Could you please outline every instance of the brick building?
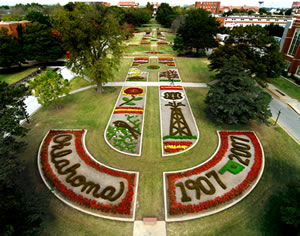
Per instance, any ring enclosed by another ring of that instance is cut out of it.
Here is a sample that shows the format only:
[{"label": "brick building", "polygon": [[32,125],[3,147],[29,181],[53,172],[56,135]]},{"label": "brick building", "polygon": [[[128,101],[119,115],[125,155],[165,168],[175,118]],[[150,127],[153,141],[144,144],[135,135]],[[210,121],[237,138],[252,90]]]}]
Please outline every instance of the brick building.
[{"label": "brick building", "polygon": [[138,3],[133,2],[135,1],[131,1],[129,2],[119,2],[118,5],[119,7],[132,8],[138,8]]},{"label": "brick building", "polygon": [[294,15],[294,18],[292,22],[286,27],[283,35],[281,47],[281,51],[284,53],[286,62],[287,62],[287,68],[288,73],[294,74],[300,77],[300,49],[299,45],[300,41],[300,11],[298,11],[298,13]]},{"label": "brick building", "polygon": [[296,2],[298,1],[292,3],[292,7],[291,8],[295,9],[299,9],[300,7],[300,2]]},{"label": "brick building", "polygon": [[8,34],[11,34],[15,36],[16,37],[18,37],[17,29],[18,25],[23,25],[21,26],[25,29],[27,24],[31,23],[30,21],[24,20],[23,21],[19,21],[7,22],[0,21],[0,29],[4,28],[8,29]]},{"label": "brick building", "polygon": [[211,12],[215,14],[215,13],[219,13],[220,7],[220,2],[195,2],[195,7],[197,8],[201,8]]}]

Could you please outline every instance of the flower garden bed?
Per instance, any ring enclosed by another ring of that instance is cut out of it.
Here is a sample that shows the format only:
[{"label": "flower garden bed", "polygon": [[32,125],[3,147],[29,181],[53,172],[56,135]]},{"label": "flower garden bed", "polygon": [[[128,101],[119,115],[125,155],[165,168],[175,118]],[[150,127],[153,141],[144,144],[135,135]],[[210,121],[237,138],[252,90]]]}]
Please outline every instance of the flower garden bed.
[{"label": "flower garden bed", "polygon": [[148,72],[141,72],[139,69],[135,68],[130,68],[128,74],[126,78],[126,81],[140,81],[144,82],[148,80]]},{"label": "flower garden bed", "polygon": [[139,156],[141,155],[142,145],[143,132],[144,120],[144,116],[146,100],[146,95],[147,87],[123,87],[118,98],[113,111],[111,117],[105,130],[104,135],[106,141],[111,148],[126,155]]},{"label": "flower garden bed", "polygon": [[157,44],[162,45],[166,45],[170,44],[166,41],[160,41],[158,42],[157,43]]},{"label": "flower garden bed", "polygon": [[86,149],[84,141],[87,130],[50,130],[43,140],[40,147],[38,157],[38,163],[39,171],[44,182],[51,191],[61,200],[70,206],[74,208],[89,214],[100,217],[124,221],[134,221],[135,215],[135,206],[137,193],[138,179],[138,172],[124,171],[108,167],[95,160]]},{"label": "flower garden bed", "polygon": [[145,57],[135,57],[133,61],[132,67],[133,66],[137,66],[149,63],[149,58]]},{"label": "flower garden bed", "polygon": [[146,67],[148,68],[147,69],[151,70],[155,70],[160,69],[160,66],[156,65],[150,65]]},{"label": "flower garden bed", "polygon": [[249,194],[257,184],[263,172],[264,164],[264,156],[262,147],[254,132],[246,131],[218,131],[219,145],[215,154],[206,162],[195,167],[185,170],[170,172],[164,172],[164,192],[166,217],[166,221],[179,221],[197,218],[213,214],[221,211],[237,203]]},{"label": "flower garden bed", "polygon": [[182,86],[160,86],[159,90],[160,98],[160,112],[161,134],[162,155],[165,156],[175,155],[189,150],[196,145],[199,138],[199,132],[184,90]]},{"label": "flower garden bed", "polygon": [[172,78],[174,82],[181,82],[181,79],[179,73],[177,69],[168,69],[168,71],[164,72],[158,72],[158,77],[160,82],[164,82],[166,81],[171,82]]},{"label": "flower garden bed", "polygon": [[168,65],[169,66],[175,66],[175,62],[174,62],[173,58],[158,58],[158,62],[164,64]]}]

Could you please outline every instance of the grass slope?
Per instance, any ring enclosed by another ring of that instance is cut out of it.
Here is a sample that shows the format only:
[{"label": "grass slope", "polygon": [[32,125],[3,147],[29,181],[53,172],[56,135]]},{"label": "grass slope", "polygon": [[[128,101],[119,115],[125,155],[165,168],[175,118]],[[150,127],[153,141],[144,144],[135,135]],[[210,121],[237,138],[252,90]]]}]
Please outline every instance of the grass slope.
[{"label": "grass slope", "polygon": [[278,78],[274,78],[270,79],[270,82],[275,86],[285,93],[289,96],[300,101],[300,87],[295,85],[292,83],[281,77],[276,77]]},{"label": "grass slope", "polygon": [[27,76],[33,72],[37,70],[37,68],[23,68],[21,71],[9,73],[4,73],[0,74],[0,80],[5,82],[9,84],[12,84],[23,78]]}]

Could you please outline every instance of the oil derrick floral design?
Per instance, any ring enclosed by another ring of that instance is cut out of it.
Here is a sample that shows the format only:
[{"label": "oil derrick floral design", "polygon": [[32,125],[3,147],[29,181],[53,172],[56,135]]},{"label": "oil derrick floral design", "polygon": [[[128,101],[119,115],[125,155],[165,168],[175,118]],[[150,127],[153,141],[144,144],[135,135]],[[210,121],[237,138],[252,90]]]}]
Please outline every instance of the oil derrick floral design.
[{"label": "oil derrick floral design", "polygon": [[186,151],[190,149],[197,143],[199,136],[199,132],[194,118],[185,93],[182,86],[160,86],[160,110],[161,120],[162,154],[164,156],[175,155]]},{"label": "oil derrick floral design", "polygon": [[254,188],[260,179],[262,175],[264,167],[264,155],[262,147],[255,133],[250,131],[218,131],[219,142],[218,149],[212,157],[206,162],[194,167],[188,169],[169,172],[164,172],[163,176],[164,180],[164,190],[165,214],[167,222],[189,220],[217,213],[230,207],[237,203],[247,196]]},{"label": "oil derrick floral design", "polygon": [[146,87],[123,87],[118,98],[110,119],[104,134],[105,139],[109,146],[115,150],[124,154],[136,156],[141,156],[142,141],[144,120],[144,116],[146,100]]}]

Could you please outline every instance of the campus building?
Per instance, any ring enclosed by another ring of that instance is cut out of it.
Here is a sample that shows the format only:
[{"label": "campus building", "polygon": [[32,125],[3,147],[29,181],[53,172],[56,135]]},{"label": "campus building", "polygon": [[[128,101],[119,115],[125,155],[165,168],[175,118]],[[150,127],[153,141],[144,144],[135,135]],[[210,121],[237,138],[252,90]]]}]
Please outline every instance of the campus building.
[{"label": "campus building", "polygon": [[299,9],[300,7],[300,2],[297,1],[292,3],[292,7],[290,8],[295,9]]},{"label": "campus building", "polygon": [[252,10],[255,12],[258,12],[259,11],[259,7],[257,6],[250,6],[244,5],[242,6],[221,6],[220,9],[220,13],[224,13],[225,11],[225,13],[233,10],[234,9],[249,11]]},{"label": "campus building", "polygon": [[289,16],[262,16],[242,15],[230,15],[232,16],[224,17],[217,17],[217,20],[222,24],[220,25],[231,29],[234,27],[252,25],[259,25],[263,27],[272,23],[275,24],[285,27],[288,21],[292,20],[293,19]]},{"label": "campus building", "polygon": [[201,8],[211,12],[215,14],[218,13],[219,13],[220,7],[220,2],[195,2],[195,8]]},{"label": "campus building", "polygon": [[287,63],[287,68],[288,73],[294,74],[299,77],[300,77],[300,49],[299,45],[300,41],[300,11],[298,11],[298,13],[294,15],[293,21],[292,21],[286,26],[281,42],[281,50],[284,55],[285,55],[285,59]]},{"label": "campus building", "polygon": [[135,1],[131,1],[129,2],[119,2],[118,5],[119,7],[132,8],[138,8],[138,3],[133,2]]},{"label": "campus building", "polygon": [[8,22],[0,21],[0,29],[4,28],[8,29],[8,34],[11,34],[15,36],[16,37],[18,37],[17,28],[20,24],[25,29],[27,24],[31,23],[30,21],[24,20],[22,21],[14,21]]}]

